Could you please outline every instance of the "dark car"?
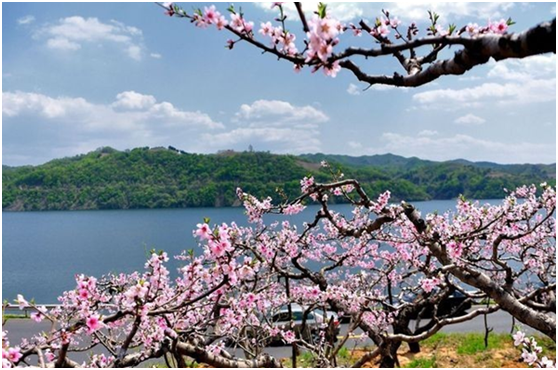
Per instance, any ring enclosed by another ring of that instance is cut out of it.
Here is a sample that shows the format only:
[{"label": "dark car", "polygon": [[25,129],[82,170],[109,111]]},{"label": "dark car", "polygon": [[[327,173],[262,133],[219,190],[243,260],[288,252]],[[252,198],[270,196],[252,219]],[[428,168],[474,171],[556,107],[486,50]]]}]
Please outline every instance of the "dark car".
[{"label": "dark car", "polygon": [[[438,308],[436,314],[437,317],[455,317],[460,316],[466,313],[466,311],[472,307],[472,303],[471,300],[467,300],[467,297],[462,293],[456,290],[455,292],[442,301],[438,304]],[[420,313],[420,318],[432,318],[434,315],[434,305],[429,305],[423,309]],[[419,315],[419,311],[414,315],[410,317],[413,319],[417,319]]]},{"label": "dark car", "polygon": [[[462,292],[456,291],[445,299],[441,301],[438,306],[437,315],[439,317],[447,316],[452,317],[460,316],[466,313],[466,311],[472,307],[472,302],[467,300],[467,298]],[[420,318],[432,318],[434,313],[434,306],[430,305],[423,309],[420,313]],[[351,315],[347,314],[340,317],[340,323],[349,323],[351,320]],[[407,302],[412,302],[416,295],[408,295],[403,299]],[[419,312],[411,315],[411,319],[417,320]]]}]

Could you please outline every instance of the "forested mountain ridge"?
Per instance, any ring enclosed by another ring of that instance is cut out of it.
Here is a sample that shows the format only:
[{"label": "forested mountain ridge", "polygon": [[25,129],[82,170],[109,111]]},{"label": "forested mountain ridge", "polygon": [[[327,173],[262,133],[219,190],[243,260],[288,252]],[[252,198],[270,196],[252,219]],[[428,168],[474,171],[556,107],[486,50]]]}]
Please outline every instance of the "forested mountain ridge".
[{"label": "forested mountain ridge", "polygon": [[238,152],[228,151],[215,154],[191,154],[172,148],[138,148],[126,151],[119,151],[107,147],[79,156],[54,160],[39,166],[2,167],[2,192],[3,210],[54,210],[150,208],[215,207],[239,205],[235,192],[237,187],[257,196],[279,198],[276,189],[280,189],[291,198],[300,194],[299,179],[312,174],[320,182],[331,180],[327,171],[319,167],[320,160],[326,160],[348,177],[357,178],[372,197],[389,188],[394,199],[419,200],[454,198],[462,194],[469,198],[500,198],[504,196],[503,188],[511,189],[519,185],[544,182],[555,184],[555,167],[551,165],[504,165],[460,161],[436,162],[390,155],[359,157],[339,156],[319,154],[297,156],[272,154],[263,152]]}]

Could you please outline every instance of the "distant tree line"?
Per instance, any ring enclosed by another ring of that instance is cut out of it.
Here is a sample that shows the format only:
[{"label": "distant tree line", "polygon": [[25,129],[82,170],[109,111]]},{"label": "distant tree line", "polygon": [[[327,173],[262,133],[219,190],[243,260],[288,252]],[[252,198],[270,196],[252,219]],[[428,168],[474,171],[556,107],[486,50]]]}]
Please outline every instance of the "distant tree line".
[{"label": "distant tree line", "polygon": [[[501,198],[505,196],[504,188],[512,189],[521,184],[547,182],[555,185],[555,175],[549,170],[552,166],[530,165],[524,167],[452,162],[433,162],[390,155],[365,157],[330,156],[321,154],[300,156],[271,154],[266,152],[237,152],[229,151],[210,155],[193,154],[171,147],[167,149],[143,147],[125,151],[104,147],[90,153],[70,158],[58,159],[39,166],[3,167],[3,210],[54,210],[217,207],[240,205],[234,191],[239,187],[256,196],[263,198],[276,193],[275,200],[297,197],[300,192],[299,178],[312,175],[318,181],[326,181],[329,175],[318,163],[323,160],[330,162],[333,170],[351,178],[359,178],[366,193],[377,194],[390,188],[394,200],[452,199],[462,195],[468,198]],[[339,197],[331,202],[343,202]]]}]

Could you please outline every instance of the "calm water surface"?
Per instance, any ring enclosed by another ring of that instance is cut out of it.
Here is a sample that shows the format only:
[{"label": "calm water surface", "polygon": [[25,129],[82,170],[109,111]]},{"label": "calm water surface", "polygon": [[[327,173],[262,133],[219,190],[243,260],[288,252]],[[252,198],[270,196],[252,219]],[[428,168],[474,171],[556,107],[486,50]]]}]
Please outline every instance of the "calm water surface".
[{"label": "calm water surface", "polygon": [[[191,231],[206,217],[210,217],[212,223],[230,222],[235,221],[239,226],[248,224],[242,208],[193,208],[187,209],[90,211],[74,211],[2,213],[2,298],[12,300],[19,292],[28,299],[33,298],[39,303],[56,303],[61,292],[75,288],[74,275],[80,273],[99,277],[110,272],[131,272],[143,268],[147,251],[153,248],[165,250],[172,257],[185,249],[198,248]],[[456,201],[441,201],[413,202],[422,213],[454,209]],[[310,206],[297,216],[275,216],[268,219],[287,219],[298,225],[313,219],[318,206]],[[331,208],[344,213],[350,212],[350,205],[338,205]],[[172,273],[179,265],[172,258],[169,266]],[[498,200],[484,201],[495,205]]]}]

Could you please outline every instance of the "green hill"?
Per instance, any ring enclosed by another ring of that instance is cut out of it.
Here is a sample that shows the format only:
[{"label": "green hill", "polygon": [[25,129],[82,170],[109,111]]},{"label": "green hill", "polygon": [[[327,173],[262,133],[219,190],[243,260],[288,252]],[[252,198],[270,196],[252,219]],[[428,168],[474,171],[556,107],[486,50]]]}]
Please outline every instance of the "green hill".
[{"label": "green hill", "polygon": [[357,178],[372,197],[389,188],[394,199],[417,200],[454,198],[462,194],[470,198],[499,198],[504,196],[503,188],[510,189],[518,185],[545,182],[555,184],[555,167],[550,165],[504,165],[455,161],[449,162],[435,162],[392,155],[355,157],[318,154],[297,156],[272,154],[261,152],[227,152],[205,155],[187,153],[173,148],[138,148],[124,152],[107,147],[84,155],[54,160],[42,165],[16,167],[2,166],[2,192],[3,210],[54,210],[215,207],[240,205],[234,192],[238,186],[255,196],[279,198],[276,189],[281,189],[288,197],[296,197],[300,192],[299,179],[310,174],[316,177],[317,181],[329,181],[328,173],[318,165],[321,160],[326,160],[350,177]]}]

